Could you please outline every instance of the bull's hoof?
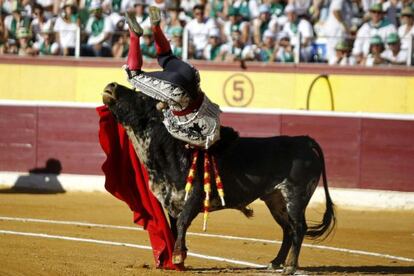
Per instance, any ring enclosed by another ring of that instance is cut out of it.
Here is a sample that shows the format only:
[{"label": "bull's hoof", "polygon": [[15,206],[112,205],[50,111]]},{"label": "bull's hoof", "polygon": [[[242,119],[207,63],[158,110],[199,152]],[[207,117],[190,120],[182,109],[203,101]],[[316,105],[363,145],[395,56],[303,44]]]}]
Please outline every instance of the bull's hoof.
[{"label": "bull's hoof", "polygon": [[182,251],[177,252],[174,252],[172,258],[173,265],[174,264],[176,265],[183,264],[185,259],[186,259],[187,254],[186,251]]},{"label": "bull's hoof", "polygon": [[176,270],[177,271],[185,271],[185,268],[184,263],[179,263],[181,264],[175,264]]},{"label": "bull's hoof", "polygon": [[294,266],[288,266],[284,267],[282,274],[285,275],[293,275],[296,271],[296,267]]}]

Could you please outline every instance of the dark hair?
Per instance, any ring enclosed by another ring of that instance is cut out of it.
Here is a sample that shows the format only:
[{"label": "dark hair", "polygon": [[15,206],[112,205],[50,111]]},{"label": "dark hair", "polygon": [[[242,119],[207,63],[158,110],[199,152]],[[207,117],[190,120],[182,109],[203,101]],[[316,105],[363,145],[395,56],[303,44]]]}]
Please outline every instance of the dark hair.
[{"label": "dark hair", "polygon": [[201,4],[198,4],[193,7],[193,11],[197,10],[198,9],[202,10],[203,12],[205,10],[205,6]]},{"label": "dark hair", "polygon": [[41,4],[35,3],[33,7],[33,10],[38,9],[39,9],[43,14],[44,10],[43,6],[39,5]]}]

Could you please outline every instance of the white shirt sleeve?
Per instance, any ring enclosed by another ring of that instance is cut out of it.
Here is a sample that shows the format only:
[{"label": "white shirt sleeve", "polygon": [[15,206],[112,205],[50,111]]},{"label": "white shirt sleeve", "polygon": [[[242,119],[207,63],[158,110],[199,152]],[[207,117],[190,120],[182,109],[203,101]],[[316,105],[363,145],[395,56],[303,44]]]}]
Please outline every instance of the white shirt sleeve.
[{"label": "white shirt sleeve", "polygon": [[331,4],[330,5],[330,12],[336,11],[340,11],[342,10],[343,0],[332,0]]},{"label": "white shirt sleeve", "polygon": [[313,30],[312,26],[307,20],[303,19],[299,22],[298,28],[303,38],[311,38],[315,35],[313,35]]},{"label": "white shirt sleeve", "polygon": [[363,46],[365,41],[369,35],[369,26],[367,25],[368,23],[363,24],[356,34],[356,40],[355,38],[354,46],[352,52],[353,55],[359,55],[363,53]]},{"label": "white shirt sleeve", "polygon": [[54,42],[51,47],[51,53],[53,54],[57,54],[59,50],[59,44],[55,42]]},{"label": "white shirt sleeve", "polygon": [[112,33],[114,30],[113,26],[111,22],[111,19],[109,17],[105,17],[104,20],[104,24],[103,33]]}]

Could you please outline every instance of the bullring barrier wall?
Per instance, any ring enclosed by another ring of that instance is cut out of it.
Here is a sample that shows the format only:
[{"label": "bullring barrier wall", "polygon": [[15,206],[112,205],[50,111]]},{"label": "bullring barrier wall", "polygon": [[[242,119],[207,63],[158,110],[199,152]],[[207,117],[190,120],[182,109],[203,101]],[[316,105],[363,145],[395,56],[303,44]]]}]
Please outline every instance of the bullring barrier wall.
[{"label": "bullring barrier wall", "polygon": [[[325,113],[308,112],[290,113],[243,113],[239,110],[229,109],[222,116],[222,122],[237,129],[242,136],[299,135],[308,135],[316,139],[324,149],[328,176],[331,186],[349,188],[379,189],[401,191],[414,191],[412,183],[414,176],[414,149],[413,145],[414,129],[414,121],[405,117],[397,119],[382,119],[346,116],[347,115],[336,116]],[[31,169],[44,167],[47,160],[51,158],[59,160],[63,168],[62,174],[102,175],[100,167],[104,160],[104,154],[98,142],[98,116],[93,106],[60,106],[34,105],[28,102],[24,105],[8,104],[2,103],[0,109],[0,171],[9,171],[26,172]]]},{"label": "bullring barrier wall", "polygon": [[[100,99],[99,92],[106,83],[117,78],[124,79],[123,72],[118,68],[113,71],[112,66],[118,67],[118,63],[103,61],[103,65],[94,61],[65,60],[60,66],[54,60],[51,65],[16,65],[28,61],[19,59],[11,61],[8,59],[1,64],[1,76],[0,129],[0,172],[26,172],[33,168],[44,167],[47,160],[53,158],[61,162],[64,174],[89,175],[101,175],[100,167],[105,158],[98,142],[98,118],[95,109]],[[412,183],[414,176],[414,116],[410,114],[393,115],[386,114],[387,110],[381,110],[382,114],[374,113],[356,113],[280,110],[276,109],[229,108],[224,104],[222,119],[223,124],[235,127],[242,136],[297,135],[310,135],[318,141],[324,150],[327,164],[328,177],[332,186],[350,188],[378,189],[400,191],[414,191]],[[363,71],[365,78],[372,78],[371,82],[390,78],[387,82],[397,82],[403,80],[406,87],[404,101],[400,101],[400,109],[394,113],[407,113],[411,104],[412,90],[412,72],[404,69],[391,72],[401,74],[396,80],[375,70],[369,74]],[[294,70],[302,70],[303,77],[311,79],[318,76],[313,69],[293,67],[289,73],[281,72],[274,74],[294,74]],[[209,64],[201,67],[204,85],[211,83],[203,76],[210,73],[215,74]],[[307,96],[311,110],[316,102],[323,106],[323,101]],[[242,92],[240,84],[236,83],[232,92],[237,96]],[[238,72],[237,65],[227,65],[235,71],[222,71],[223,75]],[[383,90],[379,95],[387,95],[380,101],[393,98]],[[323,94],[322,88],[315,88],[311,94]],[[268,83],[268,87],[277,89],[277,83]],[[212,94],[216,96],[225,102],[223,94]],[[379,100],[374,111],[380,112]],[[371,95],[373,103],[380,96]],[[351,78],[350,72],[345,72],[343,76]],[[334,79],[334,72],[328,75],[330,79]],[[246,75],[250,76],[250,71],[243,71]],[[94,72],[87,77],[87,71]],[[389,94],[394,94],[393,90],[388,90]],[[83,103],[95,100],[96,103]],[[4,77],[4,72],[8,73],[8,77]],[[5,93],[4,86],[10,93]],[[334,70],[345,70],[340,67]],[[3,68],[13,68],[8,71]]]}]

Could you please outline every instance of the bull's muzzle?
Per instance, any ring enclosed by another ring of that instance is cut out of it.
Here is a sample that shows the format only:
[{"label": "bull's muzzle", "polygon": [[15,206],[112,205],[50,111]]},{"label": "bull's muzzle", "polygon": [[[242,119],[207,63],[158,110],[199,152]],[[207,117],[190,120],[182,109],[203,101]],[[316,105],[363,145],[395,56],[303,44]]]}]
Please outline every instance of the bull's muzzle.
[{"label": "bull's muzzle", "polygon": [[109,84],[104,88],[102,95],[102,97],[103,103],[108,106],[114,104],[117,99],[116,91],[118,86],[118,84],[114,82]]}]

